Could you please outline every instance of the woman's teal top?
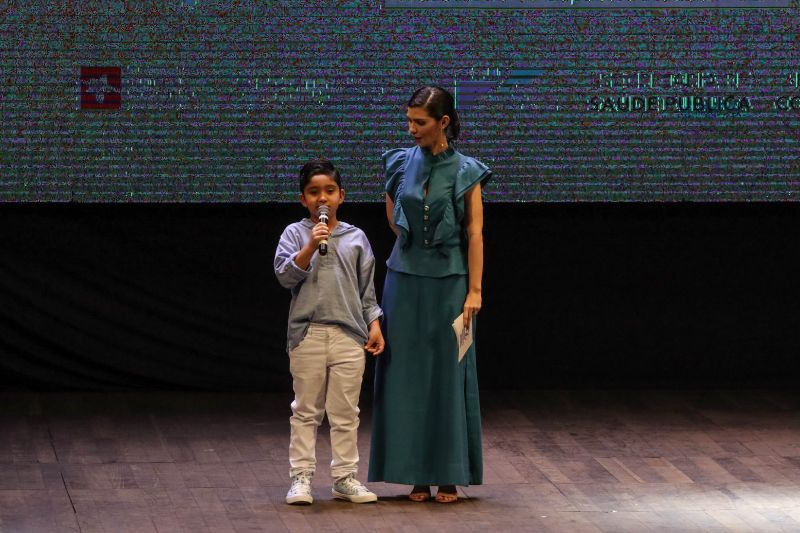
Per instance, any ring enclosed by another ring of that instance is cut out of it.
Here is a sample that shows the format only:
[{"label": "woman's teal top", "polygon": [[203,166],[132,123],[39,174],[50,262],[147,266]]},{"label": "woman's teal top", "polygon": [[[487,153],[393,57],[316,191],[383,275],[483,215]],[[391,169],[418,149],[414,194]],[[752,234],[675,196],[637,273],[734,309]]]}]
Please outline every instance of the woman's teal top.
[{"label": "woman's teal top", "polygon": [[435,156],[428,149],[413,148],[388,150],[383,156],[387,180],[385,191],[394,202],[393,221],[400,232],[387,263],[390,269],[404,273],[432,277],[443,277],[455,274],[467,274],[467,239],[463,222],[465,214],[464,194],[477,183],[485,183],[491,176],[491,172],[486,165],[473,158],[465,156],[451,147]]}]

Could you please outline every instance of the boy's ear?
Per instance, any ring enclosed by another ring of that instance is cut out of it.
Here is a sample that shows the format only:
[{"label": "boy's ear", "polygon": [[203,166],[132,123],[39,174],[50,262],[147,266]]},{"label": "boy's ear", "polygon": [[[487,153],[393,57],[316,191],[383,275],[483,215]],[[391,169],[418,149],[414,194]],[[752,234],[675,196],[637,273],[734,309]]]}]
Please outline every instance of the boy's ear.
[{"label": "boy's ear", "polygon": [[300,203],[305,207],[307,207],[307,202],[303,193],[300,193],[299,198]]},{"label": "boy's ear", "polygon": [[344,189],[340,187],[339,189],[340,191],[340,202],[343,202],[345,198],[345,191]]}]

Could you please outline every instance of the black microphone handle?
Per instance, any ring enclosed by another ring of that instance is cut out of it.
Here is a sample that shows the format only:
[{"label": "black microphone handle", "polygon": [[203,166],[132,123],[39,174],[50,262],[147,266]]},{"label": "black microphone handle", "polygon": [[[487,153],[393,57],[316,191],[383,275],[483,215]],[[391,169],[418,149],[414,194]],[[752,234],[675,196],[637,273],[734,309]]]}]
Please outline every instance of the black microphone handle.
[{"label": "black microphone handle", "polygon": [[[321,241],[318,248],[320,255],[326,255],[328,250],[328,246],[327,239]],[[327,225],[328,223],[328,219],[327,212],[319,215],[319,220]]]}]

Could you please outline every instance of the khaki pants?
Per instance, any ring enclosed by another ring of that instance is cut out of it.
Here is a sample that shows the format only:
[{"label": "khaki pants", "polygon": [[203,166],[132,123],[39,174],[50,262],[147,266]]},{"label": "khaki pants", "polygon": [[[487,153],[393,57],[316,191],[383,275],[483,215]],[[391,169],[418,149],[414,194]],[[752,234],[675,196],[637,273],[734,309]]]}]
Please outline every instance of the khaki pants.
[{"label": "khaki pants", "polygon": [[332,453],[331,472],[334,479],[356,472],[359,458],[357,446],[357,432],[359,425],[359,412],[358,404],[365,363],[365,351],[362,345],[335,325],[312,324],[301,343],[289,353],[295,398],[291,405],[293,413],[290,419],[291,433],[289,450],[290,477],[302,471],[314,471],[316,466],[315,451],[317,429],[326,413],[330,427],[330,437]]}]

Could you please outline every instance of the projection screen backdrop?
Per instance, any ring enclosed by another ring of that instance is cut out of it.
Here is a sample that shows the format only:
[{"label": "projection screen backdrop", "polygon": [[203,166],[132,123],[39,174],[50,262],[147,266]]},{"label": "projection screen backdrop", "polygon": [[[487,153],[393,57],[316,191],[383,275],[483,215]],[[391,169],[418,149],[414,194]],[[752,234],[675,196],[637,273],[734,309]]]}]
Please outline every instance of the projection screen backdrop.
[{"label": "projection screen backdrop", "polygon": [[410,144],[403,107],[414,87],[438,83],[454,92],[464,127],[457,148],[486,162],[497,175],[485,194],[488,201],[713,201],[794,200],[800,190],[800,31],[797,0],[580,0],[450,1],[416,0],[293,2],[176,0],[171,1],[37,1],[0,3],[0,200],[7,202],[259,202],[296,200],[296,172],[306,159],[324,155],[343,169],[349,201],[382,200],[381,152]]}]

